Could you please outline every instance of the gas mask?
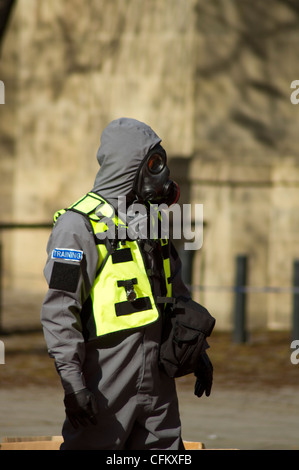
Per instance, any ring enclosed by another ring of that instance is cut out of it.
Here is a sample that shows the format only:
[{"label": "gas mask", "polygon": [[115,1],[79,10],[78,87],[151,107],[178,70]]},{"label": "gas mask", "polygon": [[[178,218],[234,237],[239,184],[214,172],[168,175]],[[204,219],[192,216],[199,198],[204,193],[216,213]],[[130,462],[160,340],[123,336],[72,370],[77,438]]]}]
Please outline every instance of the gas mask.
[{"label": "gas mask", "polygon": [[167,158],[166,153],[162,146],[159,144],[152,148],[148,153],[142,162],[136,174],[133,186],[133,191],[143,202],[147,201],[156,204],[161,204],[163,203],[170,206],[178,201],[180,194],[179,187],[177,183],[169,179],[170,171],[166,163]]}]

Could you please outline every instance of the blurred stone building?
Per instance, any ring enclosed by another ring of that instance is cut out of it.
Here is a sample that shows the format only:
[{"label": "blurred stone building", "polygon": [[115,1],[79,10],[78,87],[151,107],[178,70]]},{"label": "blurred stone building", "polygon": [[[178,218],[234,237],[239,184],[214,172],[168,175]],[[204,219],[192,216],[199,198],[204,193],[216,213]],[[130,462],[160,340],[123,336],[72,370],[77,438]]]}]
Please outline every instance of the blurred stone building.
[{"label": "blurred stone building", "polygon": [[[203,204],[205,224],[202,249],[183,257],[192,273],[191,281],[195,298],[208,307],[217,319],[218,329],[231,329],[234,299],[231,289],[235,281],[235,257],[242,253],[248,257],[248,284],[253,290],[247,298],[248,328],[289,328],[291,323],[293,263],[299,256],[299,157],[298,142],[299,107],[291,103],[291,82],[299,77],[299,3],[295,0],[92,0],[85,2],[77,0],[17,0],[14,4],[1,39],[0,78],[5,86],[5,104],[0,106],[1,223],[50,223],[56,209],[65,207],[91,189],[98,166],[96,156],[102,129],[113,119],[121,116],[134,117],[151,125],[162,138],[169,157],[172,174],[182,187],[181,203]],[[4,250],[4,289],[44,293],[46,288],[42,273],[49,230],[2,230],[1,239]],[[279,288],[279,292],[265,291],[264,287]],[[0,9],[8,0],[1,0]]]}]

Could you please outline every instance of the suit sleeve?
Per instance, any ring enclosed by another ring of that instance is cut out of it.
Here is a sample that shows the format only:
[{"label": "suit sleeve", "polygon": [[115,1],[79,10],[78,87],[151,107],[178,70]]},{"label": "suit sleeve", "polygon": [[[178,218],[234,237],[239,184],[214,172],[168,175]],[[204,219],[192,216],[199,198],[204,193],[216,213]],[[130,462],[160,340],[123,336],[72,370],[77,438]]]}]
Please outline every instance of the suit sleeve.
[{"label": "suit sleeve", "polygon": [[48,258],[44,270],[44,275],[49,287],[41,309],[41,321],[50,357],[54,358],[57,371],[60,376],[65,393],[71,393],[85,387],[82,371],[82,366],[85,356],[85,345],[80,317],[82,306],[89,294],[94,281],[98,260],[98,252],[94,240],[92,229],[88,221],[83,215],[72,212],[65,212],[57,221],[50,236],[47,247]]}]

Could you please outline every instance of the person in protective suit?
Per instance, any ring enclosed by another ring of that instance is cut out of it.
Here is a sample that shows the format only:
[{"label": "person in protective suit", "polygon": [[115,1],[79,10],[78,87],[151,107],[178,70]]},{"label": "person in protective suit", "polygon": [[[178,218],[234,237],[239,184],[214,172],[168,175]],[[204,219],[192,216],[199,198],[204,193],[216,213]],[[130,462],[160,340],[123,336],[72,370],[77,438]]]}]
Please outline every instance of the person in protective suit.
[{"label": "person in protective suit", "polygon": [[[128,220],[134,220],[134,210],[126,214],[128,207],[137,203],[149,209],[150,204],[174,204],[180,195],[178,185],[170,180],[165,151],[157,134],[147,124],[128,118],[122,118],[111,122],[103,131],[97,157],[100,166],[93,189],[70,207],[56,213],[54,226],[47,247],[48,257],[44,271],[49,287],[42,306],[41,320],[49,353],[53,359],[63,387],[66,416],[62,431],[63,439],[62,450],[82,449],[86,450],[161,449],[183,449],[179,410],[174,378],[168,376],[158,363],[164,312],[171,298],[190,299],[190,293],[180,278],[181,262],[174,247],[169,241],[148,236],[138,237],[127,236]],[[212,384],[213,367],[204,351],[198,365],[195,394],[201,396],[204,392],[209,396]],[[119,210],[118,203],[120,197],[124,200],[123,210]],[[146,217],[145,227],[149,226],[150,217]],[[119,237],[121,230],[126,236]]]}]

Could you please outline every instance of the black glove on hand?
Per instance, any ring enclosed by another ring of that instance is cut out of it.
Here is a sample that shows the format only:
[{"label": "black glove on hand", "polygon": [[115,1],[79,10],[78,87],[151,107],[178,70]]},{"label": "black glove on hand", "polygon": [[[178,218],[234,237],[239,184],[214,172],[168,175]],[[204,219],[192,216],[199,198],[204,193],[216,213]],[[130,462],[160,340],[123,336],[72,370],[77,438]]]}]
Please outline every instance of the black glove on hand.
[{"label": "black glove on hand", "polygon": [[200,357],[199,363],[195,371],[195,375],[197,378],[195,385],[194,392],[195,396],[201,397],[205,391],[207,397],[210,395],[212,386],[213,378],[213,367],[211,362],[206,352],[204,352]]},{"label": "black glove on hand", "polygon": [[65,409],[67,415],[70,421],[74,428],[78,428],[79,425],[87,426],[89,422],[93,424],[97,424],[97,420],[95,416],[98,412],[96,403],[94,395],[86,388],[79,391],[70,394],[66,394],[64,399]]}]

